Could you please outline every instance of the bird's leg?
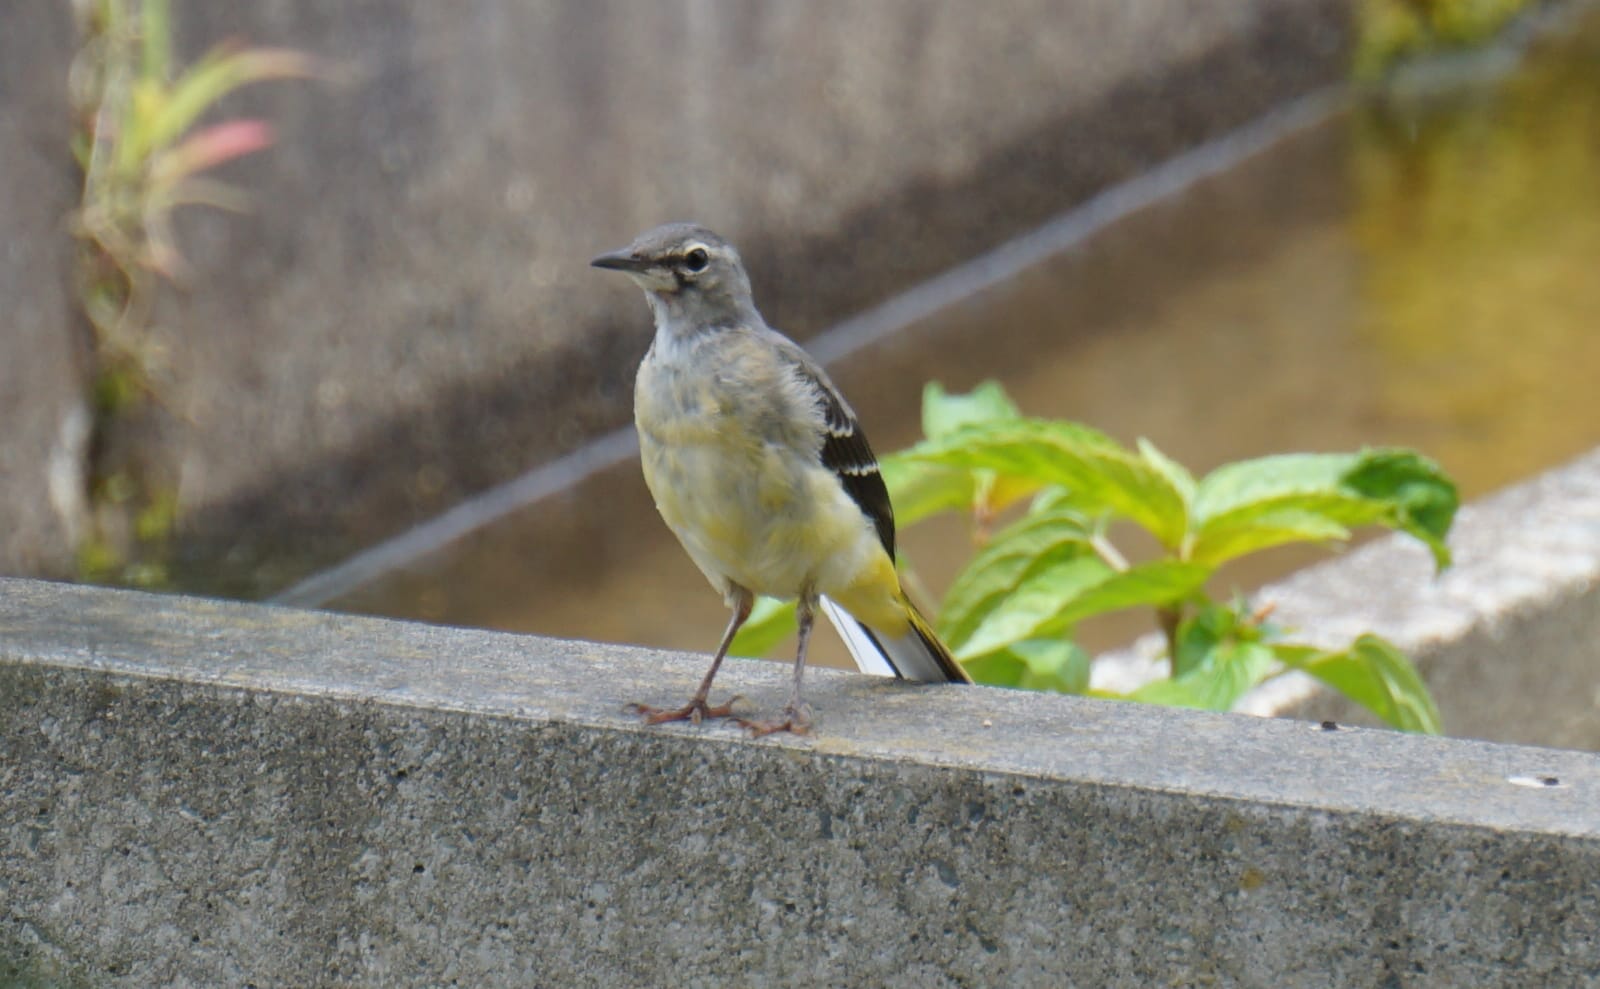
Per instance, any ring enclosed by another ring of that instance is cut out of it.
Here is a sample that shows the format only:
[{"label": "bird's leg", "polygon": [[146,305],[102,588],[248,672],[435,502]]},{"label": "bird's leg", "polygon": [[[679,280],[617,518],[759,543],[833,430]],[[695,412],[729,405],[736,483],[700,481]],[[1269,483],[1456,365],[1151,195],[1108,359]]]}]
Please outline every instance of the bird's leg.
[{"label": "bird's leg", "polygon": [[630,710],[642,716],[647,724],[658,724],[667,722],[687,720],[699,724],[703,719],[733,717],[732,704],[740,698],[736,695],[725,704],[714,707],[708,706],[708,695],[717,672],[736,634],[748,618],[752,610],[754,597],[751,592],[741,587],[735,587],[732,596],[733,614],[711,665],[695,694],[686,705],[680,708],[660,708],[635,702],[628,705]]},{"label": "bird's leg", "polygon": [[807,734],[811,725],[810,707],[802,699],[802,681],[816,605],[816,596],[808,592],[801,594],[797,602],[796,612],[798,625],[797,638],[798,642],[790,697],[781,720],[767,722],[739,719],[739,723],[749,731],[754,738],[782,731],[789,731],[796,734]]}]

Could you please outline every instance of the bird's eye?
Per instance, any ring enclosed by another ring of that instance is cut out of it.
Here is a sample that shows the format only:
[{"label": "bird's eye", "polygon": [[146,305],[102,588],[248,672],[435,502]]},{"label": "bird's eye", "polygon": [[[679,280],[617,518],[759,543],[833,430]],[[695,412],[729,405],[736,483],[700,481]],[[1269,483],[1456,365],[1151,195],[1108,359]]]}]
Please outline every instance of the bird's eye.
[{"label": "bird's eye", "polygon": [[704,270],[710,260],[706,249],[696,247],[684,255],[684,265],[690,272],[698,272]]}]

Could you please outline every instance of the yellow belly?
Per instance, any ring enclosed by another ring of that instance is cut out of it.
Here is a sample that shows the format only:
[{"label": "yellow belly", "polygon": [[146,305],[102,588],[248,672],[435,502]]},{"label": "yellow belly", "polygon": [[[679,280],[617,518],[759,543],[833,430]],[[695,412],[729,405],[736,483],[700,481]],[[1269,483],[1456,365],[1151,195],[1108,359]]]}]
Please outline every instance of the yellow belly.
[{"label": "yellow belly", "polygon": [[825,468],[763,443],[661,443],[640,437],[645,478],[663,518],[711,582],[722,590],[726,579],[757,593],[788,599],[810,589],[822,594],[847,586],[868,563],[872,548],[883,555],[864,515]]},{"label": "yellow belly", "polygon": [[[644,475],[661,515],[713,586],[728,597],[731,583],[758,594],[787,599],[808,593],[828,595],[869,626],[897,635],[906,625],[896,572],[871,523],[832,472],[820,463],[820,414],[810,423],[804,403],[771,377],[772,362],[754,360],[750,349],[729,345],[690,361],[649,356],[641,367],[636,392],[636,414]],[[729,389],[727,381],[740,381],[741,388]]]}]

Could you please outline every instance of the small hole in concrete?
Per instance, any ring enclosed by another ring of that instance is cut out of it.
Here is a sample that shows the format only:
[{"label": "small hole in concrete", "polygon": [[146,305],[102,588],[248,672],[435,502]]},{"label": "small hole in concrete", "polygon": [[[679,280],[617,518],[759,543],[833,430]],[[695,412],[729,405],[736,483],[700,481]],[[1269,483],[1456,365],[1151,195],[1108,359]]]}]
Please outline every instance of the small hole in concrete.
[{"label": "small hole in concrete", "polygon": [[1318,727],[1318,731],[1329,732],[1339,731],[1341,727],[1337,722],[1330,720],[1323,720]]}]

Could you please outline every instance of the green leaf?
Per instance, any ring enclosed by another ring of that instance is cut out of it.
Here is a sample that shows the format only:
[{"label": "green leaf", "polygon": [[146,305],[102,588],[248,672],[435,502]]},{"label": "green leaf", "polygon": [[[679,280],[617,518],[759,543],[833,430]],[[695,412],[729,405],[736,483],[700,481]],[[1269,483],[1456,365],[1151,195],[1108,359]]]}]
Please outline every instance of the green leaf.
[{"label": "green leaf", "polygon": [[991,596],[988,607],[979,613],[977,622],[966,633],[946,640],[958,659],[964,660],[1008,647],[1018,642],[1063,632],[1069,622],[1060,618],[1068,605],[1085,591],[1104,581],[1113,571],[1094,555],[1047,555],[1027,567],[1022,578],[1006,592]]},{"label": "green leaf", "polygon": [[1091,528],[1074,510],[1057,508],[1028,515],[998,533],[953,582],[941,609],[940,632],[959,658],[969,660],[1032,639],[1063,635],[1074,622],[1100,613],[1141,605],[1167,606],[1184,600],[1196,593],[1210,575],[1210,567],[1174,560],[1157,560],[1118,572],[1095,553]]},{"label": "green leaf", "polygon": [[1210,567],[1192,563],[1172,560],[1157,560],[1131,567],[1125,571],[1112,571],[1096,584],[1085,588],[1067,603],[1055,617],[1058,623],[1070,624],[1092,616],[1136,606],[1169,606],[1184,601],[1199,591],[1212,572]]},{"label": "green leaf", "polygon": [[962,663],[975,682],[986,685],[1076,694],[1087,693],[1091,658],[1088,653],[1066,638],[1053,638],[1023,641]]},{"label": "green leaf", "polygon": [[1181,678],[1213,710],[1230,711],[1240,698],[1274,671],[1278,665],[1270,648],[1259,642],[1234,641],[1217,646],[1198,666]]},{"label": "green leaf", "polygon": [[1141,437],[1137,442],[1139,452],[1143,458],[1164,475],[1182,497],[1186,505],[1192,502],[1196,488],[1196,482],[1192,474],[1182,465],[1168,457],[1150,441]]},{"label": "green leaf", "polygon": [[1069,490],[1058,485],[1050,485],[1039,490],[1031,502],[1027,510],[1028,515],[1037,515],[1052,512],[1077,513]]},{"label": "green leaf", "polygon": [[754,605],[750,616],[735,637],[729,648],[729,654],[750,657],[762,657],[768,654],[789,636],[795,633],[797,626],[794,601],[785,602],[769,597],[758,597]]},{"label": "green leaf", "polygon": [[1454,486],[1435,464],[1409,451],[1371,450],[1353,454],[1292,454],[1267,457],[1226,465],[1200,481],[1194,498],[1194,531],[1189,558],[1216,564],[1250,551],[1300,539],[1319,541],[1346,538],[1348,527],[1380,523],[1407,532],[1428,545],[1440,567],[1448,564],[1448,552],[1444,540],[1459,500]]},{"label": "green leaf", "polygon": [[1027,689],[1082,695],[1088,688],[1090,675],[1091,657],[1088,652],[1071,640],[1063,638],[1025,640],[1015,643],[1003,651],[1018,658],[1024,668],[1017,685]]},{"label": "green leaf", "polygon": [[[880,467],[894,506],[897,524],[903,527],[943,511],[997,511],[1035,490],[1038,486],[998,482],[993,472],[938,465],[910,458],[903,452],[881,458]],[[1020,413],[998,383],[990,381],[963,395],[948,394],[938,382],[930,382],[923,391],[923,428],[928,437],[942,437],[969,425],[1020,417]]]},{"label": "green leaf", "polygon": [[1230,711],[1240,698],[1275,669],[1276,659],[1271,648],[1256,642],[1226,642],[1212,649],[1186,673],[1172,679],[1155,681],[1136,690],[1128,696],[1135,700],[1172,706],[1219,711]]},{"label": "green leaf", "polygon": [[1269,456],[1227,464],[1214,470],[1198,483],[1194,501],[1194,515],[1198,527],[1245,512],[1258,512],[1296,506],[1301,499],[1315,506],[1322,501],[1339,502],[1360,500],[1351,493],[1341,492],[1339,485],[1340,478],[1358,463],[1358,454],[1312,454],[1299,453]]},{"label": "green leaf", "polygon": [[939,382],[930,382],[924,387],[922,413],[923,432],[928,439],[939,439],[967,426],[1021,418],[1021,413],[998,382],[990,380],[982,383],[970,392],[963,394],[949,394]]},{"label": "green leaf", "polygon": [[972,509],[987,521],[1014,503],[1031,496],[1039,489],[1039,484],[1029,479],[1003,476],[992,471],[979,470],[971,472],[975,482],[975,488]]},{"label": "green leaf", "polygon": [[150,124],[159,114],[167,99],[167,92],[161,81],[147,78],[138,78],[129,86],[128,95],[117,116],[117,130],[113,138],[113,167],[118,176],[131,183],[138,182],[151,147],[149,139]]},{"label": "green leaf", "polygon": [[938,439],[927,440],[905,452],[906,457],[954,467],[993,470],[1003,479],[1023,480],[1039,485],[1060,485],[1068,489],[1078,510],[1091,514],[1117,513],[1145,527],[1167,546],[1179,545],[1188,523],[1184,496],[1165,473],[1139,454],[1129,450],[1099,432],[1077,424],[1034,419],[1018,419],[970,426]]},{"label": "green leaf", "polygon": [[[1021,413],[997,382],[986,381],[967,394],[949,394],[936,382],[930,382],[924,389],[923,422],[925,435],[930,439],[939,439],[969,426],[1019,419]],[[949,468],[939,470],[954,470],[969,481],[970,493],[963,508],[970,510],[985,522],[1010,504],[1033,493],[1039,485],[1024,479],[1004,478],[989,470]]]},{"label": "green leaf", "polygon": [[310,77],[315,67],[312,59],[302,53],[290,50],[259,48],[240,50],[218,47],[204,57],[175,81],[154,115],[142,123],[137,153],[139,158],[167,147],[188,130],[202,114],[230,92],[245,85],[270,79]]},{"label": "green leaf", "polygon": [[1270,647],[1278,660],[1288,667],[1302,671],[1327,684],[1374,713],[1388,725],[1404,730],[1438,735],[1442,729],[1439,714],[1425,683],[1410,660],[1389,642],[1375,635],[1367,634],[1361,636],[1346,650],[1326,651],[1306,646],[1276,644]]},{"label": "green leaf", "polygon": [[1173,675],[1180,676],[1197,667],[1223,642],[1233,637],[1240,627],[1240,608],[1208,603],[1179,625],[1176,636],[1176,651],[1171,658]]},{"label": "green leaf", "polygon": [[962,663],[963,667],[976,684],[1012,688],[1020,688],[1028,671],[1026,663],[1020,656],[1007,650],[1000,650]]},{"label": "green leaf", "polygon": [[[946,643],[959,652],[959,647],[973,636],[991,612],[1057,566],[1085,557],[1103,569],[1104,564],[1095,559],[1089,532],[1080,518],[1067,511],[1029,516],[1000,531],[957,576],[945,596],[939,615],[939,630]],[[1016,608],[1027,602],[1017,602]]]},{"label": "green leaf", "polygon": [[144,79],[158,84],[165,83],[168,78],[171,64],[171,26],[168,0],[144,0],[140,3],[141,23],[139,43],[141,47],[141,74]]},{"label": "green leaf", "polygon": [[1248,553],[1276,546],[1296,542],[1339,542],[1349,538],[1350,529],[1319,512],[1297,508],[1269,508],[1257,514],[1237,513],[1202,527],[1188,554],[1190,560],[1215,566]]},{"label": "green leaf", "polygon": [[962,660],[981,655],[1026,639],[1064,634],[1078,621],[1103,613],[1141,605],[1168,606],[1194,595],[1210,574],[1209,568],[1175,561],[1156,561],[1121,571],[1114,570],[1097,557],[1084,556],[1029,570],[1010,592],[993,603],[973,629],[952,648]]},{"label": "green leaf", "polygon": [[1342,486],[1390,506],[1390,523],[1428,545],[1440,570],[1449,565],[1450,555],[1445,540],[1459,505],[1459,494],[1455,485],[1434,461],[1407,450],[1380,449],[1362,452],[1358,461],[1341,479]]},{"label": "green leaf", "polygon": [[901,528],[944,511],[969,511],[975,500],[977,483],[971,471],[912,460],[901,454],[893,454],[880,459],[880,469],[889,492],[897,526]]},{"label": "green leaf", "polygon": [[1038,488],[1038,484],[996,477],[993,472],[941,466],[916,460],[902,452],[880,459],[880,468],[890,495],[897,525],[902,528],[944,511],[976,512],[981,509],[991,516],[1018,500],[1034,493]]}]

